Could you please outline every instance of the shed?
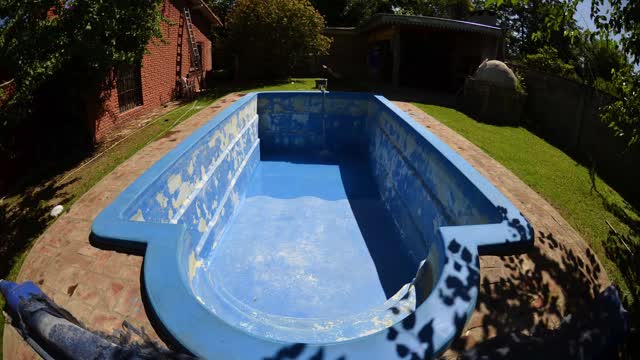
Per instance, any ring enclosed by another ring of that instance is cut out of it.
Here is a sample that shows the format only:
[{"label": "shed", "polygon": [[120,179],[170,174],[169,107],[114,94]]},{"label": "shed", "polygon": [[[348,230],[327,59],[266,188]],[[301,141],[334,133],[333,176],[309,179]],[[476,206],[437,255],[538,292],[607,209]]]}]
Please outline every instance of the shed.
[{"label": "shed", "polygon": [[499,27],[473,22],[431,17],[384,14],[376,14],[361,26],[348,28],[326,28],[325,34],[333,39],[332,47],[328,56],[322,60],[335,71],[350,79],[365,79],[379,83],[386,83],[401,86],[455,91],[462,86],[466,77],[472,74],[485,59],[502,59],[503,40],[502,31]]}]

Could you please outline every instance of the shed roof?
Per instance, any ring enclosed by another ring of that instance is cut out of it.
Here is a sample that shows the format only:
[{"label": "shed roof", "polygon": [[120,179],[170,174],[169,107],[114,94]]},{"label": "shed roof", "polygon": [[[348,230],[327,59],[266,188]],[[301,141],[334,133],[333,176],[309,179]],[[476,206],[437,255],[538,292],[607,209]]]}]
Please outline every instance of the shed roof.
[{"label": "shed roof", "polygon": [[425,16],[399,15],[389,14],[376,14],[363,24],[355,28],[327,28],[328,32],[337,32],[352,31],[365,32],[380,27],[390,25],[399,25],[419,27],[434,28],[467,32],[480,33],[498,37],[502,36],[501,28],[472,22]]}]

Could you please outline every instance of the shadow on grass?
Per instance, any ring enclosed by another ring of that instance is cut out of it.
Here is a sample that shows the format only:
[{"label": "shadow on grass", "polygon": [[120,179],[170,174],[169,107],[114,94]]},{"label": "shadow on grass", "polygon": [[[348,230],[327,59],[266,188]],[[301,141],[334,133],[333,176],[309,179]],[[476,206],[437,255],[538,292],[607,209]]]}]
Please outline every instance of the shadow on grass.
[{"label": "shadow on grass", "polygon": [[630,236],[635,237],[640,236],[640,214],[632,204],[625,202],[622,204],[615,203],[606,198],[602,195],[600,195],[602,199],[604,207],[607,211],[616,217],[620,221],[629,227],[630,231]]},{"label": "shadow on grass", "polygon": [[623,303],[631,315],[632,329],[631,334],[625,344],[622,359],[640,359],[640,334],[638,330],[640,326],[640,213],[634,205],[628,202],[618,203],[612,201],[599,191],[592,176],[592,190],[600,197],[606,211],[614,216],[630,229],[628,234],[621,233],[607,222],[610,228],[607,240],[602,243],[608,259],[614,263],[621,273],[623,280],[627,285],[629,293],[622,297]]},{"label": "shadow on grass", "polygon": [[16,200],[10,203],[3,201],[0,205],[0,260],[0,278],[6,278],[15,264],[19,260],[19,256],[30,247],[34,239],[38,237],[53,220],[49,213],[49,204],[54,198],[60,203],[68,202],[69,196],[62,190],[77,180],[71,180],[60,185],[55,181],[50,181],[43,185],[24,188],[20,194],[11,197]]},{"label": "shadow on grass", "polygon": [[632,329],[631,334],[625,345],[624,352],[624,359],[640,359],[640,334],[639,330],[640,326],[640,244],[628,235],[620,235],[611,230],[608,240],[603,243],[607,257],[617,265],[625,281],[629,286],[630,294],[623,298],[623,302],[631,315]]}]

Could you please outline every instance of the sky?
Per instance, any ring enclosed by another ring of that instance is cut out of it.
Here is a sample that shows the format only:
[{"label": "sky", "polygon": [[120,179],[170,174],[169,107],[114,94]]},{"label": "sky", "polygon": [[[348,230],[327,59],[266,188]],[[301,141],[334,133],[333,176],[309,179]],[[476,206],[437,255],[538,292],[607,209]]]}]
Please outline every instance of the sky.
[{"label": "sky", "polygon": [[[576,13],[574,17],[577,22],[579,26],[589,30],[595,31],[597,30],[591,18],[591,8],[592,0],[582,0],[578,5]],[[605,12],[611,5],[607,2],[605,2]],[[621,37],[617,35],[613,37],[617,40]]]},{"label": "sky", "polygon": [[[585,29],[593,31],[597,30],[591,18],[591,0],[583,0],[578,5],[576,13],[574,17],[578,25]],[[616,40],[620,40],[620,35],[614,35],[610,37]],[[640,63],[634,67],[636,71],[640,71]],[[610,7],[609,3],[606,2],[605,9]],[[634,0],[632,1],[638,1]]]},{"label": "sky", "polygon": [[591,0],[584,0],[578,4],[577,11],[574,17],[580,26],[584,28],[594,30],[595,28],[594,24],[590,17],[591,5]]}]

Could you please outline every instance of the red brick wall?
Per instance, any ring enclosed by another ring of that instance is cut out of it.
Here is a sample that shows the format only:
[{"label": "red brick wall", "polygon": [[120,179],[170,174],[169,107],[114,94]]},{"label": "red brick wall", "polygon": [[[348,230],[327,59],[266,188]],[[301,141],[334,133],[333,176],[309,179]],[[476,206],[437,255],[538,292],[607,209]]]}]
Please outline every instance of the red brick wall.
[{"label": "red brick wall", "polygon": [[2,107],[11,97],[14,93],[16,89],[15,81],[11,80],[12,81],[3,82],[0,85],[0,107]]},{"label": "red brick wall", "polygon": [[[191,57],[188,32],[184,23],[183,10],[186,5],[185,0],[166,0],[161,9],[172,24],[162,24],[163,29],[164,41],[156,39],[151,41],[148,46],[149,53],[143,57],[141,72],[143,105],[122,113],[119,112],[117,89],[105,93],[106,100],[103,114],[95,118],[95,140],[99,141],[115,130],[123,123],[139,116],[150,110],[173,100],[176,96],[177,74],[184,76],[189,72]],[[204,72],[212,69],[211,48],[211,42],[202,32],[209,32],[210,23],[203,18],[198,10],[191,9],[191,13],[194,24],[193,28],[196,41],[203,44],[202,58]]]}]

